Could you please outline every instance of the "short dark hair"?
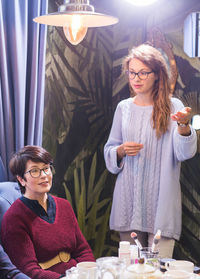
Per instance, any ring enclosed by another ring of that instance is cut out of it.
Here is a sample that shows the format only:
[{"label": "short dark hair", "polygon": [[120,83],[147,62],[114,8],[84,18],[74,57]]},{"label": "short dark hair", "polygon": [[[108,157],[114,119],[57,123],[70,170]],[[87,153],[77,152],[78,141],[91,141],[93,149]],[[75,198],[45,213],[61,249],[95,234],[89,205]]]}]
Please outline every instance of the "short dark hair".
[{"label": "short dark hair", "polygon": [[[39,146],[29,145],[27,145],[15,153],[12,157],[9,164],[10,170],[16,180],[18,175],[19,176],[23,178],[24,178],[24,175],[26,167],[27,161],[32,160],[30,161],[37,162],[43,162],[43,163],[52,165],[53,163],[53,159],[50,153],[43,148]],[[25,193],[25,187],[21,185],[22,184],[18,181],[22,194]]]}]

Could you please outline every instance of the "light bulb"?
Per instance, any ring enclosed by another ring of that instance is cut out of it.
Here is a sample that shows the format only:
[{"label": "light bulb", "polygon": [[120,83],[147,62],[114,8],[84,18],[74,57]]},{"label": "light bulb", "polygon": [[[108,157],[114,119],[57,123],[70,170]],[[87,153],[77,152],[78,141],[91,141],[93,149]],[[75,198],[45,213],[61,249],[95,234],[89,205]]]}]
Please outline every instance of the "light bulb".
[{"label": "light bulb", "polygon": [[80,15],[72,15],[71,18],[72,16],[71,22],[69,26],[65,26],[63,27],[64,33],[67,39],[71,44],[76,45],[80,43],[84,38],[87,32],[87,27],[82,26],[81,17]]}]

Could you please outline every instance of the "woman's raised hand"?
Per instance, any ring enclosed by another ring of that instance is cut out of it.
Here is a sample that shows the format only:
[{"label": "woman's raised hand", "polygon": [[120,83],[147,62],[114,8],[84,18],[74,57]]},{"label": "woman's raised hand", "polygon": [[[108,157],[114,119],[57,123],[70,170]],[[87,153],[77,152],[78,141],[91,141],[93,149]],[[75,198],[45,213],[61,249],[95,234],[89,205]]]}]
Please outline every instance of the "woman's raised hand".
[{"label": "woman's raised hand", "polygon": [[189,107],[185,107],[180,111],[176,112],[175,114],[171,114],[171,118],[173,121],[177,121],[178,123],[185,124],[189,123],[191,116],[191,108]]}]

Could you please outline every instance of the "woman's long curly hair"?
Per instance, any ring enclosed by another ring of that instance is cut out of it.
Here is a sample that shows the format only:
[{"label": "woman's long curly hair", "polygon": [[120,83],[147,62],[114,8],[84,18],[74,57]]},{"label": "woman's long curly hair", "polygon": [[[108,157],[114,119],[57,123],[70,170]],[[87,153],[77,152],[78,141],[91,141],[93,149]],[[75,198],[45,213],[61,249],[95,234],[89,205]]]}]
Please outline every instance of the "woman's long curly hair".
[{"label": "woman's long curly hair", "polygon": [[156,131],[157,138],[160,138],[162,134],[166,132],[168,128],[171,110],[170,93],[169,75],[167,65],[165,59],[159,50],[147,44],[143,44],[139,46],[132,49],[127,57],[124,58],[122,65],[122,70],[125,74],[129,68],[129,63],[131,59],[135,58],[139,60],[152,70],[156,74],[158,78],[155,82],[153,92],[152,90],[153,104],[153,110],[152,115],[153,127]]}]

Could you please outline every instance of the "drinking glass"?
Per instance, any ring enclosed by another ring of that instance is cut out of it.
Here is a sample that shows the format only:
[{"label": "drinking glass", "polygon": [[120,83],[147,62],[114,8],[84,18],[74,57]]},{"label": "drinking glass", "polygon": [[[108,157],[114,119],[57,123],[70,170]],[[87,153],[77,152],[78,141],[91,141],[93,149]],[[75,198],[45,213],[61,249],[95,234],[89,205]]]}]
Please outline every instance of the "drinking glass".
[{"label": "drinking glass", "polygon": [[66,271],[66,277],[64,278],[69,279],[78,279],[79,277],[79,273],[77,268],[75,267],[73,267],[67,270]]},{"label": "drinking glass", "polygon": [[159,251],[157,250],[156,249],[153,253],[151,247],[143,247],[140,251],[141,257],[144,257],[145,261],[145,263],[146,263],[156,268],[159,268]]},{"label": "drinking glass", "polygon": [[97,264],[96,262],[84,261],[86,262],[81,262],[77,264],[77,268],[79,273],[79,279],[97,279]]},{"label": "drinking glass", "polygon": [[122,275],[126,267],[126,263],[125,260],[121,259],[120,259],[117,257],[101,257],[96,260],[98,268],[98,272],[99,276],[100,279],[121,279],[122,277]]}]

